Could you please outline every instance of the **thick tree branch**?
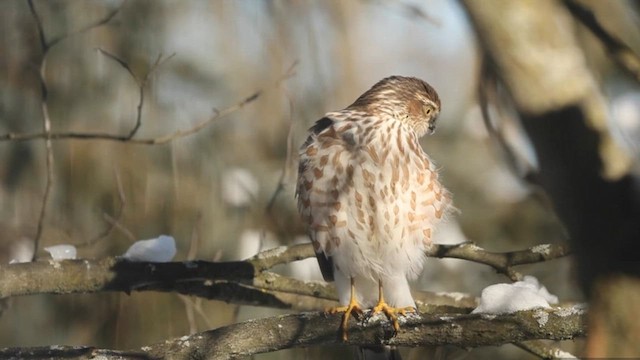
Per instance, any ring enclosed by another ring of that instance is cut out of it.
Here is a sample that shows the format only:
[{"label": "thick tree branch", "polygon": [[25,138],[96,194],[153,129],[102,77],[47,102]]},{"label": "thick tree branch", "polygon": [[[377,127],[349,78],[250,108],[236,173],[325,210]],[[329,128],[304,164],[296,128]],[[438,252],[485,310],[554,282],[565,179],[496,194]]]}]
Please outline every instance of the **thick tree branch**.
[{"label": "thick tree branch", "polygon": [[598,38],[607,49],[615,62],[621,67],[634,77],[636,81],[640,81],[640,57],[628,46],[605,29],[597,19],[594,13],[579,2],[574,0],[565,0],[564,2],[573,16],[578,20]]},{"label": "thick tree branch", "polygon": [[501,344],[538,339],[565,340],[585,336],[585,311],[581,306],[526,311],[502,315],[465,314],[431,315],[412,315],[402,318],[400,331],[395,336],[387,319],[379,315],[361,323],[350,322],[348,342],[342,342],[337,331],[342,314],[327,315],[323,311],[279,316],[247,321],[204,332],[178,338],[143,347],[138,350],[123,351],[59,346],[53,347],[24,349],[10,348],[0,350],[0,357],[23,357],[29,354],[32,359],[52,357],[83,357],[101,355],[107,358],[170,359],[227,359],[290,348],[326,345],[371,345],[384,344],[415,347],[419,346],[452,345],[466,348]]},{"label": "thick tree branch", "polygon": [[[131,262],[116,258],[108,258],[97,260],[73,260],[57,262],[53,260],[0,266],[0,298],[39,294],[92,293],[110,291],[130,292],[135,291],[152,291],[171,292],[241,304],[301,310],[316,310],[334,305],[337,297],[333,286],[322,282],[307,282],[279,275],[268,270],[278,265],[315,256],[310,244],[304,244],[267,250],[245,261],[219,262],[195,261],[164,263]],[[434,245],[427,252],[428,256],[464,259],[489,265],[504,274],[511,274],[512,266],[549,260],[568,254],[567,248],[549,245],[540,245],[530,249],[506,253],[492,253],[470,243],[455,245]],[[476,306],[476,298],[463,294],[435,294],[427,292],[414,292],[420,311],[432,313],[453,312],[468,312]]]},{"label": "thick tree branch", "polygon": [[[315,256],[311,244],[302,244],[289,247],[281,247],[265,251],[245,261],[218,262],[196,261],[161,263],[131,262],[116,258],[108,258],[97,260],[44,261],[33,263],[12,264],[0,266],[0,298],[45,293],[61,294],[106,291],[173,291],[210,298],[216,291],[241,286],[252,286],[273,291],[280,291],[332,300],[336,298],[333,290],[329,290],[324,283],[306,282],[281,276],[268,271],[275,266]],[[487,251],[471,243],[454,245],[432,245],[427,251],[427,255],[431,257],[464,259],[492,266],[499,272],[507,274],[512,266],[544,261],[568,255],[568,250],[564,246],[541,245],[525,250],[503,253],[495,253]]]},{"label": "thick tree branch", "polygon": [[[477,31],[478,36],[499,77],[505,84],[535,149],[538,162],[538,182],[550,197],[559,218],[565,225],[576,254],[577,274],[584,293],[592,296],[592,319],[624,319],[621,323],[605,332],[598,333],[598,322],[593,320],[587,355],[594,357],[620,357],[619,349],[624,349],[624,356],[639,357],[640,351],[637,340],[640,333],[633,317],[620,306],[602,307],[597,303],[616,296],[615,291],[620,291],[625,304],[637,311],[638,305],[631,300],[640,288],[628,285],[605,293],[593,285],[600,283],[611,283],[622,273],[639,282],[638,249],[640,206],[637,177],[631,170],[631,160],[628,154],[616,144],[609,130],[606,103],[599,89],[599,79],[593,75],[586,61],[588,57],[575,35],[575,17],[587,25],[612,52],[615,61],[621,61],[620,55],[625,52],[632,68],[638,66],[636,57],[602,29],[590,13],[579,7],[575,1],[538,0],[520,1],[493,0],[492,6],[487,6],[486,1],[464,0],[464,4]],[[598,344],[606,335],[614,339],[630,339],[623,344],[598,353]]]},{"label": "thick tree branch", "polygon": [[[210,299],[215,299],[238,304],[302,310],[318,310],[334,305],[337,298],[333,285],[317,282],[305,282],[266,271],[256,273],[251,261],[226,262],[218,263],[199,261],[164,263],[138,263],[110,258],[99,260],[74,260],[58,262],[53,261],[17,264],[0,267],[0,298],[26,295],[88,293],[111,291],[129,292],[134,291],[150,291],[173,292]],[[462,295],[458,296],[439,295],[430,293],[417,293],[416,297],[421,304],[430,303],[419,307],[426,311],[442,311],[441,305],[469,310],[475,306],[475,300],[471,297]]]}]

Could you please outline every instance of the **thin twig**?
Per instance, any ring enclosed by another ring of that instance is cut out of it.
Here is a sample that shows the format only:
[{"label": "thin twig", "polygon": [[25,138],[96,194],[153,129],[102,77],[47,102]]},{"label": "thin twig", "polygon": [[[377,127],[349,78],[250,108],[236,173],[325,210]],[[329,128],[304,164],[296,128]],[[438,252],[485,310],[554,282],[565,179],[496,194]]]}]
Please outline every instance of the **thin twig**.
[{"label": "thin twig", "polygon": [[107,223],[108,222],[114,229],[118,229],[119,230],[131,241],[136,241],[137,239],[130,230],[129,230],[121,224],[120,225],[119,219],[115,219],[109,215],[105,213],[104,212],[103,217]]},{"label": "thin twig", "polygon": [[108,222],[108,226],[100,233],[84,243],[76,246],[88,246],[93,244],[105,238],[111,234],[120,220],[126,203],[126,197],[123,188],[119,172],[114,168],[114,175],[116,182],[119,199],[119,203],[118,208],[115,213],[114,216],[109,218],[113,221]]},{"label": "thin twig", "polygon": [[42,21],[33,4],[33,0],[28,0],[27,2],[31,13],[36,23],[38,36],[39,41],[41,49],[45,54],[49,48],[49,44],[46,40],[46,36],[43,27]]},{"label": "thin twig", "polygon": [[265,211],[268,215],[271,215],[271,211],[278,196],[285,188],[290,175],[290,171],[293,166],[292,162],[293,162],[294,145],[293,136],[294,131],[293,112],[294,111],[293,102],[290,96],[285,92],[289,101],[289,109],[290,123],[286,141],[287,147],[286,156],[277,186],[267,204]]},{"label": "thin twig", "polygon": [[47,100],[48,100],[48,91],[46,83],[46,57],[48,53],[49,45],[46,40],[46,36],[44,32],[42,22],[33,4],[32,0],[28,0],[29,8],[36,23],[42,54],[38,75],[40,83],[41,92],[42,127],[45,140],[46,172],[46,177],[45,188],[41,204],[41,207],[38,219],[36,233],[34,239],[34,245],[32,261],[37,260],[37,254],[44,227],[47,206],[50,196],[51,189],[53,182],[53,164],[54,160],[52,150],[52,145],[50,137],[51,129],[51,124],[49,116]]},{"label": "thin twig", "polygon": [[145,75],[141,80],[133,71],[128,63],[117,56],[106,51],[98,47],[97,51],[103,55],[117,63],[127,71],[138,87],[139,97],[138,103],[136,109],[136,119],[133,127],[125,137],[127,139],[133,138],[142,125],[142,113],[145,96],[145,88],[152,74],[163,64],[175,56],[175,52],[164,59],[160,53]]},{"label": "thin twig", "polygon": [[39,43],[42,51],[38,73],[41,89],[42,129],[41,138],[45,139],[46,161],[46,182],[34,240],[34,248],[32,257],[32,261],[37,260],[37,254],[41,238],[43,233],[47,207],[50,197],[51,189],[53,185],[53,176],[54,158],[52,149],[51,124],[48,108],[48,91],[46,83],[46,76],[47,56],[50,49],[61,41],[72,35],[84,32],[107,23],[118,13],[120,7],[116,8],[105,17],[74,32],[65,34],[52,39],[51,41],[47,41],[42,20],[39,15],[34,5],[32,0],[28,0],[27,3],[30,11],[35,21],[38,35]]},{"label": "thin twig", "polygon": [[53,183],[53,172],[54,160],[52,148],[52,143],[49,135],[51,132],[51,123],[48,110],[47,99],[47,90],[45,81],[46,69],[46,58],[43,56],[39,74],[41,83],[42,91],[41,108],[43,117],[42,121],[43,131],[46,136],[45,139],[46,161],[46,182],[39,215],[36,234],[34,240],[34,246],[32,258],[32,262],[36,260],[40,241],[43,233],[47,207],[50,197],[51,190]]},{"label": "thin twig", "polygon": [[[235,104],[227,107],[221,110],[216,110],[212,116],[207,119],[200,122],[190,128],[176,131],[159,137],[142,139],[135,139],[129,138],[129,135],[122,135],[106,133],[62,132],[48,134],[51,140],[67,140],[71,139],[80,140],[97,140],[112,141],[143,145],[156,145],[165,144],[184,137],[191,135],[200,131],[214,122],[230,114],[243,108],[260,97],[265,90],[257,91]],[[45,134],[41,133],[7,133],[0,136],[0,141],[29,141],[37,139],[45,138]],[[274,87],[278,87],[281,83],[295,75],[295,70],[296,62],[275,82]]]},{"label": "thin twig", "polygon": [[80,34],[100,26],[105,25],[111,21],[118,13],[124,3],[124,0],[120,5],[111,11],[104,17],[96,21],[81,28],[65,34],[60,35],[54,38],[48,43],[51,48],[61,41],[69,37]]}]

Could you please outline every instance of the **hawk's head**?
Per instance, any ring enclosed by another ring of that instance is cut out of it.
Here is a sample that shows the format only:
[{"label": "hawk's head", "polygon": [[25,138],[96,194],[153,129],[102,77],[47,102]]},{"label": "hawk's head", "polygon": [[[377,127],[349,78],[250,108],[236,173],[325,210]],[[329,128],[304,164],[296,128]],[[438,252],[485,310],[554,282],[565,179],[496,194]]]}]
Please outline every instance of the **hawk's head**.
[{"label": "hawk's head", "polygon": [[429,84],[422,80],[414,77],[392,76],[383,79],[358,98],[349,108],[360,109],[374,113],[382,112],[408,124],[416,133],[420,137],[427,133],[432,134],[435,130],[436,121],[440,110],[440,100],[436,91]]}]

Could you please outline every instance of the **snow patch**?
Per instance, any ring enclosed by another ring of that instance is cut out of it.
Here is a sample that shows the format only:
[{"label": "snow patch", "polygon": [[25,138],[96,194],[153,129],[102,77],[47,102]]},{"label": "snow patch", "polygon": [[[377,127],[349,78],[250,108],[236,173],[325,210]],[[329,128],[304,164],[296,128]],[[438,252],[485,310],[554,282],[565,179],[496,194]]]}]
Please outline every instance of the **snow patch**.
[{"label": "snow patch", "polygon": [[62,245],[57,245],[43,248],[45,251],[49,252],[53,260],[57,261],[64,260],[72,259],[76,259],[77,251],[75,246],[71,245],[61,244]]},{"label": "snow patch", "polygon": [[549,315],[548,313],[543,310],[537,310],[533,315],[536,319],[538,323],[539,327],[544,327],[548,321]]},{"label": "snow patch", "polygon": [[536,278],[532,276],[525,276],[523,280],[512,284],[508,284],[504,283],[491,285],[482,290],[479,306],[471,313],[482,313],[501,314],[537,308],[550,308],[550,304],[557,304],[558,300],[557,296],[550,294],[546,288],[540,284]]},{"label": "snow patch", "polygon": [[584,314],[587,309],[587,304],[581,303],[582,304],[577,304],[570,307],[557,309],[555,312],[558,316],[563,317],[581,314]]},{"label": "snow patch", "polygon": [[544,255],[549,255],[550,253],[551,248],[549,244],[542,244],[532,247],[531,250],[532,252]]},{"label": "snow patch", "polygon": [[165,235],[161,235],[157,238],[137,241],[121,256],[129,261],[142,262],[146,261],[151,262],[168,262],[172,260],[176,253],[176,247],[175,240],[173,237]]},{"label": "snow patch", "polygon": [[576,359],[578,358],[574,355],[570,353],[557,348],[553,350],[553,356],[554,358],[563,359]]}]

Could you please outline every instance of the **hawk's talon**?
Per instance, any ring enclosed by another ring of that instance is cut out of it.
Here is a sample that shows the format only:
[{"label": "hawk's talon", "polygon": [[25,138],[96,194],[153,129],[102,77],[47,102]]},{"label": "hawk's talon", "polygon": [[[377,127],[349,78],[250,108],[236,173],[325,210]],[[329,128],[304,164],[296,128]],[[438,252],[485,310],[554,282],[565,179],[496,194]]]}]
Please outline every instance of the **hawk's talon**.
[{"label": "hawk's talon", "polygon": [[384,313],[387,318],[391,321],[394,331],[394,336],[399,332],[400,326],[398,319],[398,314],[405,316],[409,312],[417,312],[416,308],[411,306],[399,308],[395,308],[390,306],[385,302],[383,294],[383,286],[380,280],[378,284],[379,290],[379,299],[377,304],[372,310],[368,317],[370,317],[378,313]]},{"label": "hawk's talon", "polygon": [[340,328],[342,336],[342,340],[347,342],[348,338],[348,321],[352,314],[355,314],[355,317],[358,318],[364,314],[362,307],[358,303],[355,297],[354,281],[352,277],[351,282],[351,295],[350,300],[348,306],[340,306],[327,309],[326,312],[330,314],[335,314],[339,312],[344,312],[341,323]]},{"label": "hawk's talon", "polygon": [[416,312],[416,308],[412,307],[396,308],[389,306],[382,298],[378,303],[372,310],[368,317],[370,317],[378,313],[382,313],[391,321],[394,330],[394,334],[397,334],[400,329],[400,325],[398,319],[398,315],[406,316],[407,313],[412,312]]}]

